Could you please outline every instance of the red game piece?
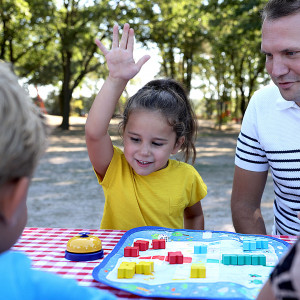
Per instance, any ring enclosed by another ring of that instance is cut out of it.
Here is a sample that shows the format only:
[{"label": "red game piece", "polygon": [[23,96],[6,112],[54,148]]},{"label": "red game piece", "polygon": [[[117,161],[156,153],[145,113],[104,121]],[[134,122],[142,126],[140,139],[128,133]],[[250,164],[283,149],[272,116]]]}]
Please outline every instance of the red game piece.
[{"label": "red game piece", "polygon": [[170,264],[183,264],[183,253],[182,255],[181,251],[178,251],[174,252],[168,252],[168,259]]},{"label": "red game piece", "polygon": [[129,247],[125,247],[124,250],[124,257],[138,257],[139,255],[139,247],[133,247],[127,246]]},{"label": "red game piece", "polygon": [[134,246],[139,248],[139,251],[145,251],[149,249],[149,241],[142,240],[138,240],[134,242]]},{"label": "red game piece", "polygon": [[163,239],[156,239],[152,240],[152,245],[153,249],[165,249],[166,247],[166,241]]}]

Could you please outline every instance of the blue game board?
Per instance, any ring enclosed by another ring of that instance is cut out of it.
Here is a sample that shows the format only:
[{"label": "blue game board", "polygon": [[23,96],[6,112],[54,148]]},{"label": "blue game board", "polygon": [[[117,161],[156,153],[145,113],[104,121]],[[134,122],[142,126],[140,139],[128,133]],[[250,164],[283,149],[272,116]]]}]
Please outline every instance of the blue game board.
[{"label": "blue game board", "polygon": [[[287,242],[269,236],[253,235],[248,235],[219,231],[209,231],[177,230],[159,227],[139,227],[126,232],[113,250],[93,271],[94,279],[107,285],[139,295],[149,297],[167,297],[187,299],[255,299],[264,283],[279,259],[289,246]],[[153,262],[154,270],[148,275],[136,274],[131,278],[118,278],[118,269],[122,262],[133,262],[137,264],[142,261]],[[133,246],[136,240],[149,241],[149,249],[145,251],[139,251],[139,257],[124,257],[124,247]],[[191,278],[191,264],[199,264],[205,267],[205,278]],[[170,264],[168,260],[168,252],[174,252],[179,251],[183,254],[184,260],[182,264]],[[152,243],[153,239],[166,239],[166,249],[152,249]],[[265,261],[261,264],[244,264],[244,258],[263,257]],[[195,253],[195,249],[201,249],[205,250]],[[239,258],[243,259],[241,264]]]}]

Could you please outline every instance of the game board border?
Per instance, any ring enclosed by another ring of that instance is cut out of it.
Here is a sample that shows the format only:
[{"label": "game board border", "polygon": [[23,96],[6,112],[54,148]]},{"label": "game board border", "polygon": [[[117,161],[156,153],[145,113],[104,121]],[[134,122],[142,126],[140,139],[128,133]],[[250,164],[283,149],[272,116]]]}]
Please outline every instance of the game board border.
[{"label": "game board border", "polygon": [[[201,232],[208,232],[224,234],[233,234],[239,236],[251,236],[264,237],[278,241],[289,248],[290,244],[287,242],[278,238],[266,235],[250,234],[243,234],[227,231],[202,230],[182,229],[176,229],[163,227],[149,226],[144,226],[142,227],[138,227],[131,229],[124,233],[117,244],[111,252],[93,269],[92,274],[93,278],[97,281],[105,284],[117,289],[121,290],[140,296],[148,298],[170,298],[170,295],[157,295],[152,293],[148,295],[140,291],[132,291],[128,289],[118,286],[118,283],[115,283],[104,278],[99,277],[98,275],[103,268],[110,262],[110,258],[117,254],[119,250],[130,236],[136,232],[147,231],[163,231],[176,232],[180,231]],[[178,299],[199,299],[199,297],[194,298],[189,296],[183,295],[175,295],[171,298]],[[228,298],[224,297],[220,298],[208,298],[204,297],[203,300],[207,299],[208,300],[231,300],[232,297]],[[234,300],[245,300],[245,298],[234,298]]]}]

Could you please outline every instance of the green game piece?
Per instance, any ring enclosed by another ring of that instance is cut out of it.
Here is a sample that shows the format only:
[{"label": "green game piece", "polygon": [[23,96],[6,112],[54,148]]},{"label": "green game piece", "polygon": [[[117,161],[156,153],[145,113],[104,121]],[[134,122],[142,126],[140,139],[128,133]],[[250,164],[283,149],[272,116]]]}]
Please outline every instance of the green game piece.
[{"label": "green game piece", "polygon": [[227,254],[223,254],[222,257],[222,263],[225,265],[230,265],[230,264],[231,258],[230,260],[231,256],[232,255]]},{"label": "green game piece", "polygon": [[267,266],[266,265],[266,256],[262,254],[257,256],[259,256],[258,260],[259,258],[259,265]]},{"label": "green game piece", "polygon": [[237,265],[238,263],[238,259],[237,255],[231,255],[231,261],[230,259],[231,265]]},{"label": "green game piece", "polygon": [[245,255],[245,265],[251,265],[252,264],[252,260],[250,255]]},{"label": "green game piece", "polygon": [[241,255],[241,254],[237,256],[238,264],[239,265],[244,265],[245,263],[245,255]]},{"label": "green game piece", "polygon": [[259,265],[259,255],[252,255],[252,265]]}]

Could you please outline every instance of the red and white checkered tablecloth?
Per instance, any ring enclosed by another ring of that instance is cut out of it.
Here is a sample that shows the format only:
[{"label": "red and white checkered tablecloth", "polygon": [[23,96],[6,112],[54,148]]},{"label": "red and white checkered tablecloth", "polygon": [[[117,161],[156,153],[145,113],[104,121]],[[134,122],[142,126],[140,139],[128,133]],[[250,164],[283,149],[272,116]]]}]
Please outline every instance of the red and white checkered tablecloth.
[{"label": "red and white checkered tablecloth", "polygon": [[[82,232],[89,232],[93,235],[99,237],[102,242],[102,247],[104,251],[104,257],[106,257],[113,249],[126,231],[116,230],[75,229],[53,228],[29,228],[27,227],[18,241],[12,249],[24,252],[31,258],[33,267],[39,269],[56,273],[64,277],[76,279],[80,285],[96,287],[110,292],[114,294],[119,298],[126,299],[146,299],[120,290],[118,290],[98,282],[93,279],[92,274],[93,270],[103,259],[93,261],[81,262],[76,262],[65,259],[65,251],[68,240]],[[293,236],[273,236],[292,244],[296,241],[297,237]]]}]

